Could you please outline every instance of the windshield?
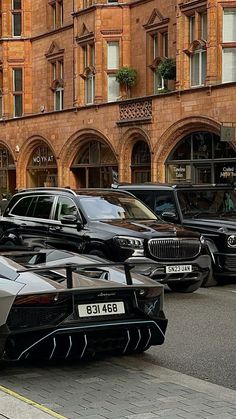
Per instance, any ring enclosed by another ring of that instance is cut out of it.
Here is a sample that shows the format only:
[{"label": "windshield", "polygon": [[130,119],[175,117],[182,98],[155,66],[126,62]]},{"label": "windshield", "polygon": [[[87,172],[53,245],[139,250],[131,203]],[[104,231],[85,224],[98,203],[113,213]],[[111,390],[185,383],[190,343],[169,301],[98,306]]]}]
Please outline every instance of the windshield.
[{"label": "windshield", "polygon": [[184,218],[189,218],[207,215],[212,217],[216,216],[225,215],[236,215],[236,194],[235,190],[218,189],[214,190],[213,189],[209,190],[178,191],[178,196],[180,205]]},{"label": "windshield", "polygon": [[80,198],[81,205],[83,209],[85,214],[89,219],[94,220],[116,220],[114,219],[123,220],[133,219],[138,220],[153,220],[157,219],[153,213],[140,202],[137,199],[130,196],[118,195],[119,194],[113,195],[105,194],[102,196],[92,196],[84,197]]}]

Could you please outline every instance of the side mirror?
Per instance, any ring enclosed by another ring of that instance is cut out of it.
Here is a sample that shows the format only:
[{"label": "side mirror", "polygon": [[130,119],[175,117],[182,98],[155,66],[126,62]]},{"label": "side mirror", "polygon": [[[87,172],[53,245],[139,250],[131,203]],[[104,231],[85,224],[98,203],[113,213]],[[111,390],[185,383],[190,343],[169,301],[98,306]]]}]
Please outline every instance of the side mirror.
[{"label": "side mirror", "polygon": [[169,222],[173,221],[173,222],[178,220],[177,214],[174,212],[168,212],[166,211],[160,214],[161,218],[167,221],[171,221]]},{"label": "side mirror", "polygon": [[76,218],[78,217],[74,215],[64,215],[60,220],[63,225],[65,225],[76,226],[78,231],[82,230],[83,226],[83,225],[80,219]]}]

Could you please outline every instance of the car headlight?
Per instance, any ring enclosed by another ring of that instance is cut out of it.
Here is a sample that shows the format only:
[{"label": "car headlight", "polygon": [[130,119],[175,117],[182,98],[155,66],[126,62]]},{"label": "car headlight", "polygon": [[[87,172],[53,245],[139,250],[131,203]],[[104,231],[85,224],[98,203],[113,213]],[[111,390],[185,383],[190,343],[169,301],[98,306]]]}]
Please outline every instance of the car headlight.
[{"label": "car headlight", "polygon": [[201,235],[200,237],[200,241],[201,245],[205,245],[206,241],[205,243],[205,239],[204,236]]},{"label": "car headlight", "polygon": [[143,256],[144,254],[144,249],[143,244],[144,240],[139,238],[124,236],[117,236],[113,238],[115,239],[114,240],[121,248],[128,249],[133,249],[133,256]]},{"label": "car headlight", "polygon": [[230,235],[227,239],[227,243],[228,247],[236,248],[236,235]]}]

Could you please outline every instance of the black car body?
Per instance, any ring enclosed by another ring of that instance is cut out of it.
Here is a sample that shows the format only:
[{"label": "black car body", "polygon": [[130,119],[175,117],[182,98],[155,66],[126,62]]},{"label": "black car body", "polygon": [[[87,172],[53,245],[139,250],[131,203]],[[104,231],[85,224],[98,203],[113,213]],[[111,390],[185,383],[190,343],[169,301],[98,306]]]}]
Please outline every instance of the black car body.
[{"label": "black car body", "polygon": [[94,257],[84,256],[54,249],[37,252],[8,252],[0,257],[0,360],[12,361],[29,360],[37,358],[52,359],[70,359],[94,356],[96,353],[110,351],[121,353],[143,352],[153,345],[161,345],[164,341],[167,322],[163,310],[163,286],[141,275],[133,274],[128,264],[125,271],[111,263]]},{"label": "black car body", "polygon": [[217,282],[222,282],[222,280],[229,279],[235,283],[236,279],[236,192],[234,186],[230,184],[214,185],[196,185],[188,184],[170,185],[153,183],[154,184],[131,184],[114,186],[120,190],[127,190],[136,196],[149,206],[156,214],[167,221],[175,223],[199,232],[205,237],[211,254],[214,277]]},{"label": "black car body", "polygon": [[112,261],[137,260],[145,262],[143,266],[139,265],[138,272],[169,285],[173,290],[191,292],[198,288],[209,272],[210,260],[200,234],[188,231],[182,227],[169,224],[158,218],[140,201],[127,192],[121,191],[92,189],[75,191],[61,188],[39,188],[20,192],[12,198],[0,222],[1,236],[1,244],[26,245],[33,249],[44,248],[48,247],[69,250],[81,253],[97,255]]}]

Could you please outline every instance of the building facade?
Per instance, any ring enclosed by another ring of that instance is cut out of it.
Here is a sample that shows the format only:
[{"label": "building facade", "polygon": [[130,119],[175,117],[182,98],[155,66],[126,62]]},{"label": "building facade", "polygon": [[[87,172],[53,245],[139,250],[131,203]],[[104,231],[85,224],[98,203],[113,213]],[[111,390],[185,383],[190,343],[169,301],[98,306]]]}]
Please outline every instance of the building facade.
[{"label": "building facade", "polygon": [[[119,0],[0,0],[0,190],[13,192],[17,189],[36,186],[107,187],[118,180],[122,182],[165,181],[172,183],[187,181],[197,183],[224,183],[236,177],[236,155],[235,138],[236,116],[236,1],[202,0],[138,0],[126,2]],[[128,98],[126,88],[117,82],[116,73],[122,67],[130,67],[136,70],[137,76],[136,84],[131,87]],[[176,80],[167,80],[160,75],[158,68],[160,64],[170,62],[169,57],[176,62]]]}]

